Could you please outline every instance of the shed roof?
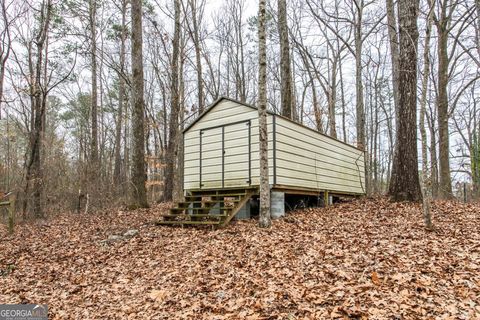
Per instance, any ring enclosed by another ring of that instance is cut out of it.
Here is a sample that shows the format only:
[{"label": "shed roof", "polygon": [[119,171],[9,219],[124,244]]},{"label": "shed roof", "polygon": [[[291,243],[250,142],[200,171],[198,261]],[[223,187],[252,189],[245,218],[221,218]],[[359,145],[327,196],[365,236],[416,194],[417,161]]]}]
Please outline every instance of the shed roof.
[{"label": "shed roof", "polygon": [[[208,113],[217,105],[224,100],[226,100],[248,107],[257,110],[257,107],[254,106],[245,102],[240,101],[229,97],[223,96],[221,96],[218,98],[207,107],[198,117],[183,130],[184,133],[190,129],[192,127],[198,122]],[[275,114],[272,112],[267,110],[267,113],[271,114]]]},{"label": "shed roof", "polygon": [[[198,117],[183,130],[183,134],[186,132],[198,122],[217,105],[224,100],[230,101],[256,110],[259,110],[256,106],[228,97],[224,96],[220,96],[205,109]],[[290,122],[303,127],[334,140],[335,140],[351,147],[354,147],[358,149],[363,151],[363,150],[353,145],[346,143],[343,141],[320,132],[309,127],[301,124],[291,119],[268,110],[267,109],[267,113],[273,115],[280,117]]]}]

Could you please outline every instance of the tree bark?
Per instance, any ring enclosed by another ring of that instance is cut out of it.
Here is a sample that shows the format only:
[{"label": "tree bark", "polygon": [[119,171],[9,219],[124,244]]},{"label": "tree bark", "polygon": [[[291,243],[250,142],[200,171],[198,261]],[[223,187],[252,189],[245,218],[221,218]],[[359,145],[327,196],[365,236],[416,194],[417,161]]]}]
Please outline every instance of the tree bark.
[{"label": "tree bark", "polygon": [[339,58],[339,53],[333,57],[332,69],[331,74],[331,82],[329,88],[328,101],[329,123],[329,133],[332,138],[337,138],[336,125],[336,110],[337,82],[336,77],[338,60]]},{"label": "tree bark", "polygon": [[178,123],[178,119],[180,107],[179,102],[178,73],[178,67],[180,48],[180,32],[181,28],[180,21],[180,0],[174,0],[175,14],[174,20],[175,22],[173,44],[173,49],[171,65],[171,106],[169,124],[169,134],[166,152],[166,164],[164,190],[164,201],[171,201],[173,197],[174,182],[177,144],[177,135],[179,134]]},{"label": "tree bark", "polygon": [[192,13],[193,35],[193,39],[195,51],[196,59],[197,82],[198,96],[198,108],[199,114],[203,113],[205,101],[204,100],[203,79],[201,57],[201,48],[199,34],[199,23],[197,15],[196,0],[190,0],[190,2]]},{"label": "tree bark", "polygon": [[[419,127],[421,136],[422,164],[422,176],[423,190],[425,190],[424,195],[428,197],[431,191],[430,187],[431,183],[428,172],[428,148],[427,135],[425,126],[426,110],[427,97],[428,87],[428,83],[430,71],[430,42],[431,34],[432,18],[431,14],[428,14],[424,46],[423,61],[422,92],[420,102],[420,112]],[[425,194],[428,192],[429,194]]]},{"label": "tree bark", "polygon": [[431,165],[431,175],[430,173],[431,186],[432,198],[437,198],[439,189],[438,168],[437,146],[437,142],[435,124],[435,120],[432,114],[428,122],[429,126],[430,138],[430,146],[429,151],[430,149]]},{"label": "tree bark", "polygon": [[[362,34],[363,2],[356,10],[356,20],[354,26],[355,61],[356,102],[356,125],[357,143],[357,147],[365,152],[365,160],[368,156],[367,154],[365,118],[364,95],[364,90],[362,76],[362,51],[363,43]],[[370,187],[368,181],[369,172],[368,165],[365,165],[365,190],[366,194],[370,194]]]},{"label": "tree bark", "polygon": [[263,228],[271,227],[270,204],[269,168],[268,165],[268,142],[267,119],[267,106],[266,83],[266,71],[267,67],[266,46],[266,5],[265,0],[259,0],[258,27],[259,53],[259,70],[258,91],[259,95],[257,104],[259,116],[259,133],[260,155],[260,207],[259,226]]},{"label": "tree bark", "polygon": [[396,140],[391,180],[389,188],[389,195],[393,201],[413,201],[417,202],[422,200],[422,194],[420,186],[418,170],[417,134],[416,127],[417,69],[418,26],[417,28],[418,7],[419,5],[418,0],[398,0],[399,16],[399,74],[398,78],[400,91],[398,93],[399,103]]},{"label": "tree bark", "polygon": [[339,62],[339,66],[340,86],[341,95],[342,111],[342,127],[343,137],[342,137],[344,142],[347,143],[348,139],[347,135],[346,122],[346,107],[345,96],[344,87],[343,76],[342,59],[340,58]]},{"label": "tree bark", "polygon": [[125,77],[125,63],[126,45],[125,45],[127,34],[126,24],[127,4],[127,0],[122,0],[122,29],[120,35],[120,72],[119,81],[118,104],[118,110],[116,128],[115,139],[115,143],[114,178],[114,183],[118,188],[118,184],[122,183],[121,178],[121,144],[122,122],[123,114],[124,110],[125,94],[126,89],[124,75]]},{"label": "tree bark", "polygon": [[291,69],[290,52],[287,18],[287,9],[286,0],[278,0],[278,25],[280,41],[280,48],[281,54],[280,58],[281,88],[281,109],[282,115],[291,119],[295,118],[294,112],[293,93],[293,89]]},{"label": "tree bark", "polygon": [[1,5],[3,26],[3,30],[0,34],[2,41],[0,48],[0,119],[2,119],[2,106],[3,100],[4,82],[6,66],[7,61],[8,61],[11,50],[11,41],[10,28],[9,21],[7,15],[6,1],[2,0]]},{"label": "tree bark", "polygon": [[91,44],[91,95],[91,131],[91,157],[90,162],[92,173],[92,178],[96,177],[98,173],[96,170],[98,163],[98,107],[97,102],[98,98],[97,89],[97,61],[96,56],[97,52],[96,39],[97,35],[96,30],[96,0],[89,0],[89,16]]},{"label": "tree bark", "polygon": [[132,33],[131,39],[132,43],[132,97],[133,103],[132,126],[133,136],[132,179],[133,187],[132,194],[132,203],[139,207],[148,207],[147,197],[145,184],[146,180],[145,159],[144,115],[145,111],[144,100],[143,56],[142,31],[142,0],[131,0],[131,7]]},{"label": "tree bark", "polygon": [[44,187],[42,161],[41,157],[43,153],[42,133],[45,127],[44,123],[46,108],[46,88],[42,88],[42,76],[43,64],[48,62],[44,56],[45,44],[49,30],[51,15],[51,0],[42,1],[42,6],[40,10],[40,28],[35,40],[36,46],[36,53],[35,72],[31,90],[32,98],[32,120],[33,124],[30,139],[30,156],[27,168],[27,179],[26,194],[28,194],[30,182],[33,181],[33,213],[36,218],[43,218],[44,214],[42,202]]},{"label": "tree bark", "polygon": [[439,162],[440,166],[439,171],[440,176],[439,185],[439,196],[444,199],[449,199],[453,198],[451,177],[450,175],[449,148],[449,132],[448,121],[449,117],[448,112],[448,69],[449,65],[448,56],[448,33],[446,23],[443,19],[437,25],[438,42],[437,46],[438,60],[438,78],[437,82],[438,86],[437,107],[438,113],[439,151]]},{"label": "tree bark", "polygon": [[[399,53],[398,42],[399,42],[397,30],[397,20],[395,16],[395,11],[394,4],[393,0],[386,0],[386,9],[387,15],[388,31],[390,47],[391,54],[392,72],[393,95],[394,101],[395,110],[398,110],[398,94],[399,90],[398,83],[398,74]],[[398,119],[398,116],[395,118]]]}]

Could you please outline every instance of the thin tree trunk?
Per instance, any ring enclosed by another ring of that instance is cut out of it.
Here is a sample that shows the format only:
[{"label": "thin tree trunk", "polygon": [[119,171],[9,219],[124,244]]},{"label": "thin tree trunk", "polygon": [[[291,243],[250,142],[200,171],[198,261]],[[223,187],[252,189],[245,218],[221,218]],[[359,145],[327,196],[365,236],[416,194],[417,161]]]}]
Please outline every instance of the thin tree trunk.
[{"label": "thin tree trunk", "polygon": [[448,94],[447,90],[448,84],[448,33],[444,22],[437,24],[438,42],[437,47],[438,45],[438,95],[437,99],[438,119],[439,141],[439,162],[440,166],[439,170],[440,176],[439,187],[440,197],[446,199],[453,198],[451,178],[450,174],[449,145],[448,110]]},{"label": "thin tree trunk", "polygon": [[432,114],[430,121],[428,122],[429,126],[430,136],[430,147],[431,167],[431,171],[430,176],[431,186],[432,198],[437,198],[438,196],[439,187],[438,174],[439,176],[438,169],[437,144],[437,140],[435,126],[435,120]]},{"label": "thin tree trunk", "polygon": [[291,119],[295,118],[294,114],[293,91],[290,55],[290,50],[287,20],[287,9],[286,0],[278,0],[278,25],[280,41],[280,48],[281,54],[280,58],[281,88],[281,107],[282,115]]},{"label": "thin tree trunk", "polygon": [[348,140],[346,125],[346,106],[344,89],[343,76],[342,62],[341,57],[339,61],[340,89],[341,93],[342,111],[342,122],[343,140],[346,144]]},{"label": "thin tree trunk", "polygon": [[[357,8],[357,15],[356,22],[354,26],[355,32],[355,71],[356,93],[356,122],[357,144],[358,148],[365,151],[367,150],[365,132],[365,111],[364,104],[362,72],[362,49],[363,45],[362,36],[362,18],[363,14],[361,9],[364,5],[361,5],[361,8]],[[367,165],[365,165],[365,190],[368,195],[370,192],[370,187],[368,181],[369,174]],[[365,159],[367,159],[367,155],[365,155]]]},{"label": "thin tree trunk", "polygon": [[199,114],[203,112],[204,108],[204,100],[203,79],[201,57],[201,49],[199,35],[198,17],[197,16],[196,0],[190,0],[190,2],[192,13],[193,35],[194,49],[195,47],[197,78],[198,100],[198,106]]},{"label": "thin tree trunk", "polygon": [[431,35],[432,17],[429,13],[426,29],[424,48],[423,59],[422,93],[420,103],[420,112],[419,127],[421,136],[422,164],[422,177],[423,189],[429,192],[424,192],[424,196],[428,196],[430,190],[430,186],[431,182],[428,178],[429,177],[428,170],[428,152],[427,154],[428,146],[427,137],[425,125],[426,111],[427,96],[429,75],[430,73],[430,41]]},{"label": "thin tree trunk", "polygon": [[89,18],[91,37],[91,88],[91,131],[91,161],[92,179],[99,173],[95,171],[98,164],[98,123],[97,88],[97,61],[96,56],[97,52],[96,41],[96,0],[89,0]]},{"label": "thin tree trunk", "polygon": [[259,53],[259,78],[258,82],[259,88],[258,108],[259,118],[259,133],[260,155],[260,209],[259,226],[264,228],[271,226],[270,205],[270,193],[269,178],[268,153],[267,109],[266,74],[267,65],[266,48],[266,7],[265,0],[259,0],[258,27]]},{"label": "thin tree trunk", "polygon": [[121,178],[121,145],[122,123],[123,114],[124,110],[125,92],[125,78],[124,80],[125,72],[125,60],[126,48],[125,44],[127,35],[126,31],[127,0],[122,0],[122,30],[120,34],[120,72],[119,81],[118,104],[119,105],[118,110],[116,127],[115,142],[115,151],[114,174],[114,181],[115,185],[122,183]]},{"label": "thin tree trunk", "polygon": [[11,46],[10,23],[7,14],[6,1],[3,0],[1,3],[3,30],[0,34],[2,39],[2,43],[0,49],[0,119],[2,119],[2,107],[4,86],[4,82],[6,66],[7,61],[8,61],[11,50]]},{"label": "thin tree trunk", "polygon": [[143,61],[142,28],[142,0],[131,0],[131,7],[132,33],[132,96],[133,103],[132,122],[133,139],[132,178],[133,189],[132,192],[132,200],[133,204],[139,207],[148,207],[147,197],[145,184],[146,180],[145,161],[145,152],[144,121],[145,115],[144,96]]},{"label": "thin tree trunk", "polygon": [[[182,201],[183,197],[184,166],[184,140],[183,134],[178,134],[177,141],[177,155],[176,171],[174,175],[174,192],[173,197],[175,201]],[[180,52],[179,71],[179,103],[180,113],[179,111],[180,132],[182,132],[184,127],[185,103],[185,94],[184,71],[185,59],[183,59],[185,52],[185,45],[182,43]]]},{"label": "thin tree trunk", "polygon": [[329,123],[330,136],[337,139],[336,124],[336,110],[335,112],[336,104],[336,85],[337,87],[336,80],[337,66],[339,57],[335,56],[333,59],[331,75],[331,80],[329,93],[328,98]]},{"label": "thin tree trunk", "polygon": [[3,30],[0,34],[2,39],[2,43],[0,47],[0,119],[2,119],[2,106],[3,100],[4,82],[6,66],[11,50],[11,43],[10,28],[7,14],[6,1],[2,1],[1,3]]},{"label": "thin tree trunk", "polygon": [[416,127],[417,125],[416,117],[417,81],[417,58],[418,36],[417,20],[418,12],[418,0],[399,0],[398,4],[399,10],[399,24],[400,28],[399,47],[399,90],[398,95],[399,101],[398,118],[398,124],[391,180],[389,188],[389,196],[395,201],[422,201],[422,194],[419,181],[418,166],[417,135]]},{"label": "thin tree trunk", "polygon": [[180,109],[179,103],[178,72],[178,66],[180,38],[180,31],[181,27],[180,22],[180,0],[174,0],[175,12],[175,26],[173,42],[173,49],[171,65],[171,70],[172,74],[171,79],[171,105],[169,127],[169,134],[166,155],[166,164],[164,190],[164,200],[171,201],[173,197],[175,165],[176,161],[177,137],[179,129],[178,128],[178,116]]}]

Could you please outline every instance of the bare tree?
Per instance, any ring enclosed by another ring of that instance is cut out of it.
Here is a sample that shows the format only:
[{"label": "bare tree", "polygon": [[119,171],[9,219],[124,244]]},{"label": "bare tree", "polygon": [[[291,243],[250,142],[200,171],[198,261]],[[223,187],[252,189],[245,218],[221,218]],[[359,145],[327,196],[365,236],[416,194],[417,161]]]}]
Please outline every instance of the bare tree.
[{"label": "bare tree", "polygon": [[290,50],[289,37],[287,19],[287,5],[286,0],[278,0],[278,24],[280,43],[280,52],[281,58],[280,62],[281,84],[281,105],[282,115],[292,119],[295,119],[294,111],[295,111],[293,95],[293,89],[291,69]]},{"label": "bare tree", "polygon": [[266,91],[266,71],[267,67],[266,46],[266,5],[265,0],[259,0],[258,25],[258,38],[259,44],[258,53],[259,61],[258,100],[257,104],[259,115],[259,133],[260,155],[260,211],[259,226],[263,228],[270,227],[271,223],[270,210],[270,195],[269,178],[268,155],[268,142],[267,119],[267,114],[266,110],[267,106]]},{"label": "bare tree", "polygon": [[92,174],[91,178],[95,178],[98,173],[96,169],[97,168],[99,159],[98,154],[98,103],[97,64],[97,29],[96,25],[97,21],[97,0],[89,0],[89,19],[90,37],[91,45],[90,49],[91,63],[91,130],[91,166]]},{"label": "bare tree", "polygon": [[180,50],[180,33],[181,29],[180,18],[180,0],[174,0],[174,22],[175,24],[173,42],[173,51],[171,59],[171,84],[170,88],[171,94],[171,103],[168,142],[166,152],[166,167],[164,189],[164,199],[167,201],[171,201],[173,197],[174,183],[177,143],[177,135],[179,134],[178,123],[180,107],[179,100],[178,62]]},{"label": "bare tree", "polygon": [[449,141],[448,112],[448,88],[449,76],[448,37],[451,18],[457,4],[457,2],[448,0],[439,1],[439,8],[440,13],[438,17],[435,11],[435,0],[430,0],[430,4],[434,23],[436,27],[438,38],[437,50],[438,58],[437,101],[439,140],[439,170],[440,178],[439,187],[440,197],[445,198],[453,198],[450,170],[449,149],[450,144]]},{"label": "bare tree", "polygon": [[124,106],[126,95],[125,70],[126,48],[127,28],[126,24],[127,6],[127,0],[121,0],[121,16],[122,14],[121,22],[120,41],[119,64],[119,76],[118,105],[118,109],[115,133],[115,144],[114,167],[114,172],[113,174],[114,182],[117,186],[120,182],[124,182],[121,178],[121,147],[122,125],[122,120],[124,116],[125,109]]},{"label": "bare tree", "polygon": [[[42,199],[44,187],[44,178],[42,164],[43,145],[41,141],[45,127],[45,116],[47,104],[46,98],[48,93],[47,88],[43,87],[42,82],[44,85],[43,71],[48,61],[46,55],[45,48],[50,26],[52,6],[51,0],[45,0],[41,2],[39,26],[35,39],[36,49],[36,59],[34,63],[33,59],[32,52],[30,51],[29,58],[29,65],[34,74],[34,78],[30,86],[30,92],[32,116],[30,143],[30,155],[27,167],[27,177],[26,194],[28,194],[30,183],[33,183],[33,213],[36,218],[44,218],[44,212],[42,204]],[[30,43],[30,49],[32,48]]]},{"label": "bare tree", "polygon": [[390,197],[396,201],[422,201],[422,194],[419,181],[418,168],[418,161],[416,121],[417,79],[417,58],[418,36],[417,20],[419,7],[418,0],[398,0],[399,42],[399,72],[398,79],[399,83],[398,102],[398,125],[396,137],[396,144],[389,193]]},{"label": "bare tree", "polygon": [[[395,110],[399,109],[398,108],[398,91],[399,93],[398,81],[399,47],[399,43],[397,27],[397,20],[395,14],[395,9],[393,0],[386,0],[386,9],[387,15],[388,31],[390,47],[391,54],[392,70],[393,96],[394,98]],[[395,118],[398,119],[398,116]]]},{"label": "bare tree", "polygon": [[[188,5],[190,9],[191,17],[186,21],[186,25],[188,29],[189,34],[194,44],[196,64],[197,81],[198,99],[198,104],[197,106],[199,114],[203,112],[205,106],[205,102],[203,80],[201,44],[200,33],[201,19],[203,15],[203,9],[205,4],[204,0],[200,0],[200,4],[195,0],[188,0]],[[185,8],[184,9],[184,14],[187,15]],[[190,19],[191,21],[192,26],[190,24]]]},{"label": "bare tree", "polygon": [[[419,130],[421,135],[422,165],[422,181],[424,190],[428,190],[429,186],[431,182],[429,178],[428,161],[428,146],[425,120],[426,118],[426,107],[428,95],[428,83],[430,72],[430,41],[431,37],[432,17],[431,12],[429,12],[427,18],[427,23],[426,27],[424,45],[423,59],[422,92],[421,90],[420,109]],[[424,196],[428,196],[425,193],[424,191]]]},{"label": "bare tree", "polygon": [[131,0],[131,6],[132,34],[131,38],[132,44],[132,89],[133,111],[132,118],[133,148],[132,181],[134,187],[132,191],[132,201],[136,206],[143,207],[148,207],[145,184],[146,180],[145,161],[144,114],[145,113],[144,100],[143,56],[142,31],[142,0]]},{"label": "bare tree", "polygon": [[8,16],[7,9],[11,4],[7,6],[6,0],[0,0],[2,23],[3,21],[3,27],[0,33],[0,119],[2,119],[2,108],[3,98],[4,84],[6,65],[10,55],[12,42],[11,38],[10,29],[10,21]]}]

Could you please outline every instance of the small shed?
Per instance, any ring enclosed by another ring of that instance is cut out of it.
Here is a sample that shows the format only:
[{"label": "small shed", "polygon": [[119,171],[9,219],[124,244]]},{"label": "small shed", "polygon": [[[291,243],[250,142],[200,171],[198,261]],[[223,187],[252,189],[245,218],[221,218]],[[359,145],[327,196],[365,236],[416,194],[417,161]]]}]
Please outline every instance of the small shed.
[{"label": "small shed", "polygon": [[[184,176],[183,187],[187,197],[185,202],[173,209],[182,210],[182,214],[190,214],[195,202],[203,203],[204,199],[199,196],[207,196],[223,204],[228,194],[236,195],[241,194],[245,195],[258,193],[260,180],[258,111],[256,107],[230,98],[220,97],[183,131],[184,145]],[[272,192],[272,206],[282,207],[277,211],[281,215],[285,195],[361,195],[365,193],[364,152],[350,145],[295,122],[285,117],[269,112],[267,117],[269,148],[268,152],[269,164],[269,180]],[[238,204],[242,204],[244,199],[249,197],[238,197]],[[207,214],[206,210],[200,211]]]}]

